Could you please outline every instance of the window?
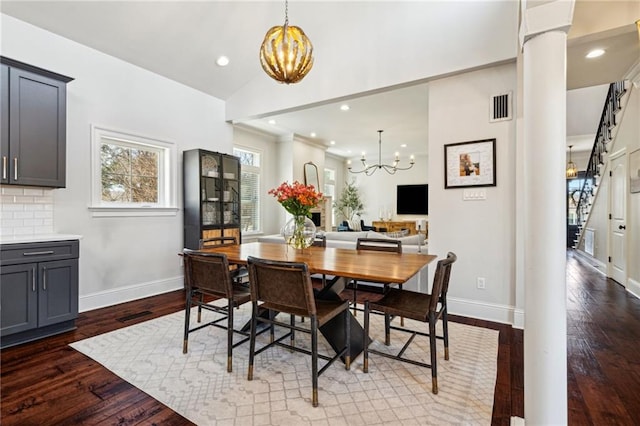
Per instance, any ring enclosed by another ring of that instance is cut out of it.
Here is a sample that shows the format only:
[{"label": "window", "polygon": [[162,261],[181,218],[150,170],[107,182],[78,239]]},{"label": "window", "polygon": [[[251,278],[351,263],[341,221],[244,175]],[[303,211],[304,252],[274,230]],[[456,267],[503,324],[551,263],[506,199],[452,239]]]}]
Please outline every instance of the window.
[{"label": "window", "polygon": [[[332,197],[333,202],[335,202],[335,196],[336,176],[336,172],[334,169],[324,168],[324,188],[323,192],[325,197]],[[335,209],[332,208],[332,223],[335,224],[336,222],[336,218]]]},{"label": "window", "polygon": [[92,204],[90,208],[94,216],[120,216],[175,215],[178,210],[175,206],[176,170],[176,151],[175,144],[93,126],[92,131]]},{"label": "window", "polygon": [[261,154],[255,151],[243,148],[234,148],[233,154],[240,158],[241,170],[241,226],[242,232],[248,234],[261,232],[260,196],[261,174]]}]

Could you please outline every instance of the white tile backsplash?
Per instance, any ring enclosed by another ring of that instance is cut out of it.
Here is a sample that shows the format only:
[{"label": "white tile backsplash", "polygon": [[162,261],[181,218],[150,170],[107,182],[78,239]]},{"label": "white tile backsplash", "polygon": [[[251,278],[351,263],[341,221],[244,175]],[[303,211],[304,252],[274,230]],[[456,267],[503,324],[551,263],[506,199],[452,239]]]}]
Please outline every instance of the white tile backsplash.
[{"label": "white tile backsplash", "polygon": [[23,235],[46,234],[53,233],[53,194],[54,189],[11,186],[0,186],[0,200],[2,204],[0,211],[0,235],[6,236],[13,235]]}]

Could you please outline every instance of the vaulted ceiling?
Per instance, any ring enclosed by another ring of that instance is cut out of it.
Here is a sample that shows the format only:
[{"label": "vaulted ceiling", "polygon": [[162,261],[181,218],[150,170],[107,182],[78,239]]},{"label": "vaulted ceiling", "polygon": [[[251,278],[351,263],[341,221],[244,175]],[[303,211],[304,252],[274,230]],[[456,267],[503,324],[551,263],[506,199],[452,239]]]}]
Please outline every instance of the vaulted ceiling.
[{"label": "vaulted ceiling", "polygon": [[[283,1],[183,1],[179,2],[45,1],[2,1],[2,12],[225,100],[257,78],[265,78],[258,59],[259,46],[267,29],[283,22]],[[377,129],[392,128],[382,136],[388,152],[397,151],[402,142],[423,152],[426,139],[426,87],[423,83],[351,98],[249,120],[245,124],[278,135],[294,133],[326,145],[330,151],[343,156],[355,155],[363,150],[377,148]],[[640,43],[633,22],[640,18],[640,2],[578,0],[568,43],[568,112],[567,133],[574,140],[592,138],[604,101],[604,84],[623,78],[640,57]],[[442,31],[441,44],[454,39],[446,33],[472,31],[468,28],[455,28],[456,8],[464,7],[458,2],[410,2],[351,1],[347,2],[290,1],[289,17],[291,24],[301,26],[312,40],[317,52],[326,56],[336,49],[357,49],[359,43],[379,43],[382,50],[390,33],[403,37],[401,49],[414,42],[417,34],[401,33],[413,27],[406,16],[417,16],[416,27],[446,25],[448,31]],[[361,70],[344,69],[344,72],[375,73],[375,61],[394,60],[393,51],[385,49]],[[593,47],[605,48],[607,54],[597,60],[587,61],[583,56]],[[508,18],[516,21],[518,10],[511,1],[504,0]],[[231,64],[223,68],[216,65],[214,60],[221,55],[229,56]],[[346,114],[338,109],[344,102],[352,107]],[[436,55],[433,60],[448,60],[441,55]],[[423,55],[429,52],[412,52]]]}]

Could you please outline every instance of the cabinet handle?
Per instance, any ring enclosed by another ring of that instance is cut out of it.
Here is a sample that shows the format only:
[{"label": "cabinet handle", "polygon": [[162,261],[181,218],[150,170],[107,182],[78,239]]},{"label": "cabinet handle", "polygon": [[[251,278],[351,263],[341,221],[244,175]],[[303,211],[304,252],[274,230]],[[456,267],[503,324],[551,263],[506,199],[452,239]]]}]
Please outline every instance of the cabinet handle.
[{"label": "cabinet handle", "polygon": [[3,166],[2,179],[5,180],[7,179],[7,157],[3,155],[2,160]]},{"label": "cabinet handle", "polygon": [[35,292],[36,292],[36,272],[35,268],[32,268],[32,291]]},{"label": "cabinet handle", "polygon": [[45,290],[46,292],[47,287],[46,283],[47,271],[46,267],[43,267],[43,290]]},{"label": "cabinet handle", "polygon": [[23,256],[30,256],[45,255],[54,254],[54,251],[52,250],[48,251],[30,252],[23,252]]},{"label": "cabinet handle", "polygon": [[18,181],[18,158],[16,157],[14,157],[14,180]]}]

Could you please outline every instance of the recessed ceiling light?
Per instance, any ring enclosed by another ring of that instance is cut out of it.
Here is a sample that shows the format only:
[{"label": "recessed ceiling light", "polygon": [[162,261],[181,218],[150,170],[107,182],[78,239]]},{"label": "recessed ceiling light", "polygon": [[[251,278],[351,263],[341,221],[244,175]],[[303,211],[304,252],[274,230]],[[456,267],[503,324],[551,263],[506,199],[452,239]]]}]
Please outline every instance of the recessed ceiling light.
[{"label": "recessed ceiling light", "polygon": [[343,111],[348,111],[350,109],[349,105],[345,104],[344,104],[340,106],[340,109]]},{"label": "recessed ceiling light", "polygon": [[331,145],[335,145],[337,143],[333,140],[331,140],[330,143]]},{"label": "recessed ceiling light", "polygon": [[219,66],[223,67],[228,65],[229,63],[229,58],[226,56],[221,56],[217,58],[216,63]]},{"label": "recessed ceiling light", "polygon": [[310,135],[312,137],[316,137],[316,133],[315,132],[311,132]]},{"label": "recessed ceiling light", "polygon": [[351,150],[347,150],[347,152],[349,155],[352,151]]},{"label": "recessed ceiling light", "polygon": [[407,146],[407,144],[401,144],[401,146],[400,144],[401,148],[406,148]]},{"label": "recessed ceiling light", "polygon": [[587,53],[586,58],[596,58],[601,56],[606,52],[602,49],[594,49]]},{"label": "recessed ceiling light", "polygon": [[276,120],[272,119],[271,118],[268,122],[268,124],[273,125],[277,124],[276,123]]}]

